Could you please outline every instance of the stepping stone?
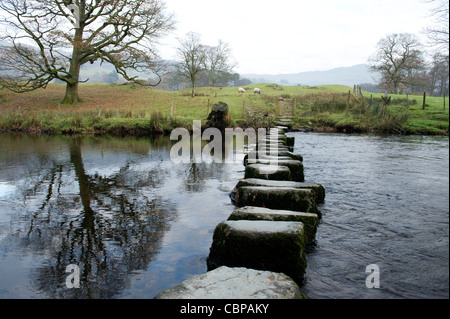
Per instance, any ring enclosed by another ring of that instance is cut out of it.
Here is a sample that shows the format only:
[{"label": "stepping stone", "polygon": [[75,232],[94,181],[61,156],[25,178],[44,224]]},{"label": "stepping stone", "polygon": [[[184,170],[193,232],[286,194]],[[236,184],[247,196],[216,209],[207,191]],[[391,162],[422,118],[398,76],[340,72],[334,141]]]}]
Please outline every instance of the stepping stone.
[{"label": "stepping stone", "polygon": [[291,121],[284,121],[280,120],[274,123],[280,128],[285,127],[288,129],[285,131],[289,131],[291,126]]},{"label": "stepping stone", "polygon": [[291,172],[289,168],[285,166],[274,165],[254,164],[250,164],[245,167],[245,178],[258,178],[272,180],[292,180]]},{"label": "stepping stone", "polygon": [[273,128],[280,130],[278,131],[282,131],[284,132],[289,131],[289,128],[286,126],[280,125],[278,125]]},{"label": "stepping stone", "polygon": [[321,184],[309,182],[282,181],[259,179],[250,178],[252,179],[242,179],[237,183],[237,188],[245,186],[257,186],[280,187],[287,187],[305,189],[310,189],[314,192],[315,196],[315,200],[317,204],[323,203],[325,199],[325,188]]},{"label": "stepping stone", "polygon": [[171,288],[166,289],[158,294],[154,299],[229,299],[233,300],[238,299],[305,299],[306,297],[300,290],[297,284],[289,277],[285,274],[244,268],[231,268],[224,266],[200,275],[195,276]]},{"label": "stepping stone", "polygon": [[[301,182],[305,181],[304,180],[304,169],[303,164],[301,161],[295,160],[290,160],[292,159],[287,160],[277,159],[276,162],[272,161],[268,159],[260,159],[254,160],[250,159],[249,161],[248,159],[248,164],[257,164],[274,165],[278,165],[288,167],[291,173],[292,181]],[[245,178],[249,178],[251,177],[247,177]],[[289,179],[285,179],[283,180],[287,180]]]},{"label": "stepping stone", "polygon": [[286,136],[284,135],[269,135],[269,134],[259,139],[262,141],[272,141],[272,140],[281,142],[285,142],[286,140]]},{"label": "stepping stone", "polygon": [[298,154],[295,154],[289,151],[278,151],[278,152],[267,150],[266,152],[262,151],[254,150],[247,153],[248,157],[253,158],[258,158],[262,156],[272,155],[279,156],[288,156],[292,159],[295,160],[299,160],[303,162],[303,158],[302,155]]},{"label": "stepping stone", "polygon": [[237,207],[254,206],[274,209],[289,210],[311,213],[316,213],[321,219],[321,212],[317,209],[314,192],[310,189],[304,189],[289,187],[275,187],[253,186],[245,186],[237,188],[237,194],[235,203]]},{"label": "stepping stone", "polygon": [[[260,155],[259,158],[260,159],[275,162],[273,161],[286,160],[291,160],[293,159],[287,156],[278,156],[264,155]],[[249,160],[247,154],[244,158],[244,162],[243,163],[245,167],[248,164],[258,163],[258,159],[257,158]]]},{"label": "stepping stone", "polygon": [[319,219],[317,214],[309,213],[298,212],[286,210],[275,210],[266,208],[258,207],[253,207],[248,206],[240,208],[233,211],[233,213],[229,216],[228,220],[257,220],[280,221],[285,221],[302,222],[305,228],[305,234],[307,238],[308,243],[312,242],[315,238],[316,233]]},{"label": "stepping stone", "polygon": [[[287,147],[287,144],[286,146],[285,142],[274,140],[268,140],[264,139],[260,141],[259,142],[258,140],[259,144],[265,145],[267,149],[269,146],[278,147]],[[258,144],[257,145],[258,147]]]},{"label": "stepping stone", "polygon": [[[272,149],[270,146],[270,144],[267,144],[266,147],[266,152],[282,152],[286,151],[287,152],[291,152],[293,151],[293,147],[284,145],[278,146],[276,148]],[[255,148],[259,151],[259,147]]]},{"label": "stepping stone", "polygon": [[306,267],[305,248],[307,242],[303,224],[299,222],[265,221],[259,221],[240,220],[236,221],[225,221],[220,223],[215,229],[209,256],[207,261],[209,269],[213,269],[221,266],[238,267],[243,267],[284,273],[294,279],[297,283],[301,282]]}]

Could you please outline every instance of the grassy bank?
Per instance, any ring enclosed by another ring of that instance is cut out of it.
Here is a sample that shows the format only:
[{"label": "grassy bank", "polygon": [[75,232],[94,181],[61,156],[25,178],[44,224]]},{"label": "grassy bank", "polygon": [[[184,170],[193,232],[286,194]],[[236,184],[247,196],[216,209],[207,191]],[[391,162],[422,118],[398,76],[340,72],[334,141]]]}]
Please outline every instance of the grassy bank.
[{"label": "grassy bank", "polygon": [[[58,133],[101,133],[124,134],[146,134],[168,132],[176,127],[190,128],[193,120],[200,120],[204,123],[213,104],[222,101],[229,104],[233,126],[245,127],[266,125],[277,118],[277,106],[282,104],[294,111],[294,128],[309,130],[322,130],[355,132],[380,132],[414,134],[448,134],[449,119],[448,98],[446,100],[446,110],[443,110],[443,98],[427,97],[425,110],[422,109],[422,96],[391,95],[391,105],[384,106],[380,100],[381,95],[363,91],[364,98],[354,96],[348,93],[354,89],[344,86],[322,86],[318,87],[300,86],[292,87],[269,84],[248,85],[246,94],[239,94],[236,88],[198,88],[196,98],[189,97],[190,90],[168,92],[132,85],[90,84],[82,84],[79,92],[84,101],[77,106],[60,105],[65,87],[61,84],[51,84],[46,88],[23,94],[17,94],[4,90],[0,90],[0,130]],[[262,89],[262,95],[253,95],[254,86]],[[285,101],[279,102],[281,96]]]}]

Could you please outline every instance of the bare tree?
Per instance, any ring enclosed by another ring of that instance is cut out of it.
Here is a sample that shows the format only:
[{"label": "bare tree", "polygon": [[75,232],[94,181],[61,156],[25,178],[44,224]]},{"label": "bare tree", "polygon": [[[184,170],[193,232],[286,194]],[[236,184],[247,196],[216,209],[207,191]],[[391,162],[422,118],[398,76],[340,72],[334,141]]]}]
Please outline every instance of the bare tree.
[{"label": "bare tree", "polygon": [[190,80],[192,87],[192,97],[195,97],[195,87],[197,79],[199,73],[205,69],[206,53],[206,47],[201,44],[201,39],[199,34],[194,32],[189,32],[184,39],[179,39],[178,54],[181,61],[178,66],[179,73]]},{"label": "bare tree", "polygon": [[129,81],[136,81],[139,76],[130,76],[130,70],[142,71],[150,71],[158,74],[160,65],[155,63],[157,56],[153,48],[157,38],[173,28],[172,16],[165,13],[165,4],[159,0],[29,0],[0,0],[0,21],[2,39],[8,41],[8,45],[3,46],[0,50],[0,60],[7,72],[3,72],[3,86],[16,92],[24,92],[47,86],[52,80],[57,79],[66,83],[66,92],[63,103],[74,104],[80,100],[78,92],[80,69],[83,64],[99,61],[111,63],[115,68],[116,72]]},{"label": "bare tree", "polygon": [[232,61],[231,52],[229,45],[221,40],[219,40],[217,46],[207,46],[205,53],[206,54],[205,61],[205,68],[208,73],[208,78],[209,86],[216,86],[217,83],[222,74],[231,73],[236,65],[236,63]]},{"label": "bare tree", "polygon": [[402,87],[410,83],[415,77],[421,71],[425,68],[425,64],[422,54],[421,45],[415,35],[404,33],[402,34],[391,34],[382,39],[378,43],[376,53],[369,60],[370,69],[381,74],[380,87],[383,87],[389,91],[397,94],[401,91]]},{"label": "bare tree", "polygon": [[433,57],[432,65],[430,70],[428,74],[429,76],[429,84],[430,88],[429,91],[431,95],[440,96],[447,95],[448,97],[449,91],[449,55],[444,55],[437,52]]},{"label": "bare tree", "polygon": [[424,32],[426,33],[430,41],[431,45],[448,52],[449,48],[449,0],[429,0],[425,2],[427,2],[436,4],[433,8],[430,13],[430,17],[432,21],[432,24],[425,28]]}]

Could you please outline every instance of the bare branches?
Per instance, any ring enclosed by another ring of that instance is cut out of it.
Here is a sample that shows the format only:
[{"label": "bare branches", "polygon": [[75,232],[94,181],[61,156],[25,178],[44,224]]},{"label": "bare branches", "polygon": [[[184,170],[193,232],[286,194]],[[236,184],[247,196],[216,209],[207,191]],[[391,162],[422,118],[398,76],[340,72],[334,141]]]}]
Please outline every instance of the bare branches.
[{"label": "bare branches", "polygon": [[427,34],[431,45],[444,52],[448,52],[449,48],[449,0],[430,0],[426,2],[434,3],[435,5],[431,11],[430,16],[432,23],[424,29],[425,34]]},{"label": "bare branches", "polygon": [[195,85],[197,74],[203,70],[205,66],[206,57],[205,50],[205,46],[201,44],[201,40],[199,34],[193,32],[189,32],[184,39],[179,39],[178,54],[181,61],[179,64],[179,72],[184,76],[190,80],[192,85],[192,97],[196,96],[195,95]]},{"label": "bare branches", "polygon": [[[138,77],[129,75],[130,70],[160,72],[155,63],[157,56],[153,48],[158,38],[173,29],[172,15],[165,14],[165,5],[159,0],[34,0],[30,1],[16,0],[1,0],[0,8],[4,13],[0,18],[0,26],[4,35],[0,38],[9,44],[0,48],[0,59],[6,66],[7,72],[3,71],[3,78],[8,77],[8,83],[17,91],[26,91],[45,86],[54,79],[62,80],[69,86],[75,86],[79,81],[79,73],[81,65],[99,60],[113,64],[116,71],[129,81],[134,81]],[[15,60],[22,61],[14,65]]]},{"label": "bare branches", "polygon": [[231,50],[228,44],[219,39],[217,46],[207,46],[205,52],[205,67],[208,73],[209,86],[215,86],[220,77],[224,73],[231,73],[237,63],[231,60]]},{"label": "bare branches", "polygon": [[421,49],[421,45],[416,37],[411,34],[391,34],[380,40],[377,46],[378,49],[374,56],[369,59],[370,67],[373,71],[381,73],[381,81],[380,85],[390,91],[397,93],[400,91],[402,86],[411,83],[411,79],[416,78],[415,75],[425,67]]},{"label": "bare branches", "polygon": [[192,89],[192,96],[195,97],[195,87],[197,79],[202,73],[206,74],[209,86],[216,86],[217,82],[224,78],[224,74],[228,75],[231,79],[231,73],[236,64],[231,57],[231,50],[228,44],[220,40],[219,41],[217,46],[208,46],[201,43],[200,35],[189,31],[184,39],[179,39],[178,55],[181,62],[178,65],[178,73],[191,81]]}]

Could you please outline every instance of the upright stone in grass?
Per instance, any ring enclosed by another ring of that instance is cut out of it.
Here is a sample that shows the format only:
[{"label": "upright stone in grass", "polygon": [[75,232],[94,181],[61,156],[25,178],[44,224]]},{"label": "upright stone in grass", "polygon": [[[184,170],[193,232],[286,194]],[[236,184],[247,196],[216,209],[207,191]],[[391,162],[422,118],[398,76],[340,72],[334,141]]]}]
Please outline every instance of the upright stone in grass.
[{"label": "upright stone in grass", "polygon": [[302,279],[306,266],[305,250],[306,240],[303,224],[299,222],[263,221],[256,221],[240,220],[238,221],[225,221],[219,224],[214,231],[213,240],[208,259],[208,268],[213,269],[221,266],[238,267],[243,267],[276,272],[281,272],[289,276],[299,283]]},{"label": "upright stone in grass", "polygon": [[296,188],[311,189],[315,195],[315,200],[317,204],[323,203],[325,199],[325,188],[321,184],[309,182],[282,181],[269,180],[259,179],[249,178],[251,179],[242,179],[237,183],[237,188],[245,186],[256,186],[279,187],[287,187]]},{"label": "upright stone in grass", "polygon": [[302,222],[305,228],[305,234],[307,238],[308,244],[314,240],[318,225],[319,219],[317,214],[310,213],[298,212],[286,210],[275,210],[266,208],[246,206],[246,207],[239,208],[233,211],[233,213],[229,216],[228,220],[257,220],[280,221],[285,221]]},{"label": "upright stone in grass", "polygon": [[245,178],[258,178],[272,180],[288,180],[288,181],[292,180],[292,176],[290,171],[288,167],[275,165],[254,164],[246,165],[245,172]]},{"label": "upright stone in grass", "polygon": [[303,189],[288,187],[280,187],[248,186],[244,186],[237,189],[236,203],[235,201],[237,207],[251,206],[255,206],[274,209],[289,210],[311,213],[316,213],[321,219],[321,213],[317,208],[315,200],[315,195],[311,189]]},{"label": "upright stone in grass", "polygon": [[305,295],[301,292],[297,284],[289,277],[285,274],[244,268],[231,268],[223,266],[212,271],[199,275],[193,277],[173,287],[166,289],[158,294],[154,299],[306,299]]}]

